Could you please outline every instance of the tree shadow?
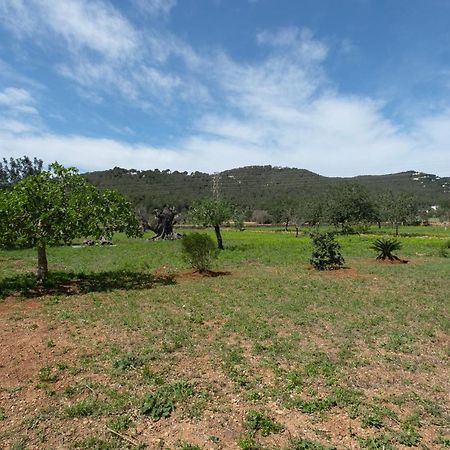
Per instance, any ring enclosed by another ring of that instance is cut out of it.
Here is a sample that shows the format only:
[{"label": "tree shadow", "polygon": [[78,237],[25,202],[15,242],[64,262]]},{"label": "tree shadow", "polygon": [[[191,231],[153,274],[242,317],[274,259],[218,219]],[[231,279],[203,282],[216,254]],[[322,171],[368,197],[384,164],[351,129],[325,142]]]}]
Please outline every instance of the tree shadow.
[{"label": "tree shadow", "polygon": [[95,273],[56,272],[52,271],[44,283],[38,283],[35,275],[30,273],[17,275],[0,280],[0,299],[10,295],[18,295],[29,298],[50,295],[63,295],[68,296],[72,295],[85,294],[91,292],[105,292],[118,289],[125,290],[136,290],[149,289],[159,285],[172,285],[176,284],[176,279],[171,275],[156,275],[143,272],[121,271],[114,271]]}]

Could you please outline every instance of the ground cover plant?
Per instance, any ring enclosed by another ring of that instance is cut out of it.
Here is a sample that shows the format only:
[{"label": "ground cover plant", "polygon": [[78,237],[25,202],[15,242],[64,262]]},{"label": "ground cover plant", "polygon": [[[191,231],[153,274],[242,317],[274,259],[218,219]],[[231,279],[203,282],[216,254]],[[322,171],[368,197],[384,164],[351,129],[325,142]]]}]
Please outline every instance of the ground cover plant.
[{"label": "ground cover plant", "polygon": [[346,260],[346,270],[318,271],[310,269],[310,237],[271,229],[223,230],[226,249],[219,255],[219,265],[230,274],[222,277],[196,277],[183,259],[180,241],[157,241],[114,236],[115,247],[48,247],[55,270],[45,285],[37,286],[33,277],[35,257],[33,249],[0,250],[0,441],[3,448],[46,449],[211,449],[446,449],[449,443],[450,318],[450,259],[439,256],[440,249],[450,238],[448,230],[432,227],[406,228],[399,237],[408,265],[377,264],[370,246],[374,240],[392,232],[388,229],[371,229],[369,234],[335,237]]}]

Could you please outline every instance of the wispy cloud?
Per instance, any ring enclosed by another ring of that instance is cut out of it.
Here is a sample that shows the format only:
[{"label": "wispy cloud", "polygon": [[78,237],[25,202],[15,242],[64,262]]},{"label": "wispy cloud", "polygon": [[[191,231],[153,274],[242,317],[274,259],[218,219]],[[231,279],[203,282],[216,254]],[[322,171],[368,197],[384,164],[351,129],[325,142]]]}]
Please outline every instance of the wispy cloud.
[{"label": "wispy cloud", "polygon": [[[212,48],[201,52],[162,27],[141,30],[109,3],[99,0],[0,0],[0,12],[7,27],[14,28],[19,39],[39,37],[39,45],[45,47],[56,41],[63,51],[55,54],[54,70],[83,90],[83,94],[100,102],[108,96],[125,101],[152,114],[170,115],[184,102],[189,112],[185,129],[190,130],[164,146],[157,147],[144,143],[134,144],[110,139],[88,138],[77,133],[66,135],[49,132],[31,120],[24,120],[24,115],[38,115],[38,103],[27,89],[11,85],[0,92],[0,106],[9,111],[8,116],[0,122],[0,139],[6,156],[36,156],[92,170],[119,166],[141,168],[164,168],[213,171],[250,164],[267,164],[303,167],[328,175],[346,175],[414,169],[438,172],[449,171],[448,151],[450,114],[446,108],[416,117],[407,131],[385,115],[385,103],[375,97],[343,94],[327,73],[326,62],[331,52],[336,51],[307,29],[290,28],[262,31],[254,38],[260,56],[251,62],[239,62],[223,49]],[[175,5],[175,1],[136,1],[153,17],[166,17]],[[442,170],[442,161],[447,161],[447,166]]]},{"label": "wispy cloud", "polygon": [[0,106],[6,109],[8,113],[13,114],[21,113],[32,114],[38,114],[37,110],[34,106],[34,100],[31,95],[27,90],[20,88],[13,87],[9,87],[0,92]]},{"label": "wispy cloud", "polygon": [[161,17],[167,17],[170,13],[172,9],[176,6],[178,0],[133,0],[133,2],[140,11],[154,18]]}]

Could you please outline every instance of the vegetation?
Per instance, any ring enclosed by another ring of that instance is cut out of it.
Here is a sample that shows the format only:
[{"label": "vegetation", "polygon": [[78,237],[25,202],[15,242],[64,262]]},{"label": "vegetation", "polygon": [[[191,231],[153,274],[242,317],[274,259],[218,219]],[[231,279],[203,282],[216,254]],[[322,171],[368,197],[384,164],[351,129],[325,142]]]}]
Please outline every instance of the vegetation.
[{"label": "vegetation", "polygon": [[219,250],[224,250],[223,242],[220,228],[223,223],[231,219],[233,215],[233,211],[230,205],[226,201],[219,199],[208,198],[194,202],[190,210],[190,217],[194,223],[207,227],[213,227],[217,241],[217,246]]},{"label": "vegetation", "polygon": [[208,234],[194,232],[184,235],[181,242],[182,246],[182,250],[185,261],[187,261],[192,268],[201,273],[205,272],[211,269],[213,261],[218,255],[214,242]]},{"label": "vegetation", "polygon": [[17,246],[37,247],[38,260],[37,265],[37,278],[42,281],[48,276],[47,245],[67,244],[76,238],[91,236],[97,239],[101,237],[110,238],[115,231],[125,232],[130,236],[138,236],[140,232],[139,225],[128,201],[116,191],[100,191],[92,185],[73,168],[67,169],[54,162],[47,171],[38,171],[25,177],[13,185],[12,189],[0,190],[0,246],[8,247]]},{"label": "vegetation", "polygon": [[29,157],[25,156],[24,157],[15,159],[11,157],[9,161],[3,158],[3,162],[0,162],[0,189],[9,187],[18,182],[29,175],[35,174],[41,171],[43,166],[43,161],[39,159],[35,158],[32,161]]},{"label": "vegetation", "polygon": [[[389,237],[393,229],[372,227],[367,235],[335,235],[351,271],[310,271],[310,237],[274,227],[248,228],[242,233],[232,228],[222,230],[227,249],[220,253],[221,265],[230,275],[215,277],[186,277],[180,240],[155,242],[148,239],[130,239],[121,234],[114,235],[116,246],[100,247],[49,246],[49,256],[55,268],[44,285],[38,285],[31,273],[36,262],[33,248],[0,249],[0,336],[3,379],[0,440],[7,449],[23,441],[23,448],[59,448],[62,438],[74,448],[132,449],[146,443],[148,448],[236,448],[281,450],[351,448],[443,448],[447,445],[449,358],[449,262],[437,254],[450,237],[444,227],[405,227],[397,240],[402,243],[402,254],[415,263],[406,265],[377,264],[370,246],[375,238]],[[213,230],[205,232],[214,239]]]},{"label": "vegetation", "polygon": [[313,267],[318,270],[332,270],[340,268],[344,263],[344,259],[341,253],[339,244],[334,237],[334,233],[328,232],[313,232],[311,234],[312,246],[313,248],[310,262]]},{"label": "vegetation", "polygon": [[[373,210],[378,213],[378,205],[386,192],[403,193],[413,197],[422,217],[431,214],[448,220],[450,212],[450,202],[448,195],[450,188],[450,179],[413,171],[381,176],[362,176],[351,178],[328,178],[303,169],[285,168],[266,166],[251,166],[224,171],[220,175],[220,190],[222,198],[248,212],[245,220],[251,219],[253,211],[265,211],[274,223],[284,223],[290,212],[295,214],[299,204],[311,204],[318,208],[322,224],[327,216],[327,208],[335,192],[341,188],[357,185],[356,189],[368,194],[370,201],[375,204]],[[175,206],[178,211],[185,211],[198,199],[210,197],[213,186],[213,175],[197,172],[190,173],[166,170],[154,170],[140,171],[115,168],[111,170],[86,174],[87,178],[94,184],[103,189],[116,189],[128,197],[133,204],[150,214],[154,209],[169,205]],[[440,206],[436,211],[429,209],[435,205]],[[390,220],[381,217],[381,221]]]},{"label": "vegetation", "polygon": [[394,239],[381,238],[375,240],[370,248],[374,250],[379,253],[378,254],[376,259],[379,260],[383,260],[383,261],[387,259],[391,261],[398,260],[400,259],[397,256],[393,255],[393,252],[401,249],[402,247],[401,243],[398,240]]}]

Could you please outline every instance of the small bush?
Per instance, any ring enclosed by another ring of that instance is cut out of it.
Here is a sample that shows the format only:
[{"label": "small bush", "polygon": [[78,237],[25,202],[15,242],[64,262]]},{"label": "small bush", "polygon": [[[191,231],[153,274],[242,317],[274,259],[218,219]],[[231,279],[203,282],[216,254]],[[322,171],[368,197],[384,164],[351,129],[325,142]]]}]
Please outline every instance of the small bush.
[{"label": "small bush", "polygon": [[394,255],[393,256],[393,252],[401,249],[402,247],[401,243],[395,239],[388,239],[383,238],[375,240],[370,248],[378,252],[377,260],[384,260],[388,259],[392,261],[393,260],[398,260],[399,258]]},{"label": "small bush", "polygon": [[317,232],[311,234],[313,250],[310,262],[313,267],[318,270],[332,270],[340,268],[344,263],[344,259],[341,253],[339,243],[336,242],[334,238],[334,234],[329,232],[321,233]]},{"label": "small bush", "polygon": [[439,249],[439,256],[446,258],[450,257],[450,240],[447,240],[447,241],[443,243],[441,247]]},{"label": "small bush", "polygon": [[199,272],[205,272],[211,269],[213,260],[217,258],[218,254],[218,251],[214,242],[211,237],[206,234],[194,232],[183,236],[181,243],[182,247],[183,258],[189,263],[192,268]]}]

